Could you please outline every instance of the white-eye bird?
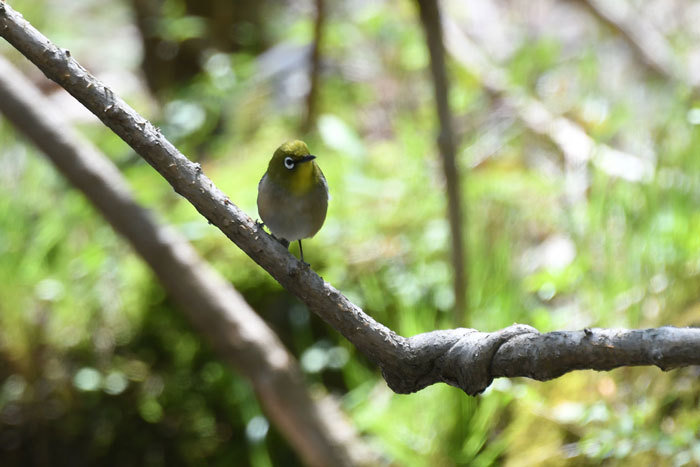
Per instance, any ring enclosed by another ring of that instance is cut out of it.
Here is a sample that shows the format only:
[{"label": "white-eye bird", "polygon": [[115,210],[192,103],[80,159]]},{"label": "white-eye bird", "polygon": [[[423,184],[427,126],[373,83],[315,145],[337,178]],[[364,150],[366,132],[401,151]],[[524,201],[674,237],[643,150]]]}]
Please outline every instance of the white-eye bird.
[{"label": "white-eye bird", "polygon": [[321,170],[314,160],[316,156],[310,154],[307,145],[300,140],[283,143],[274,153],[269,163],[268,168],[259,183],[257,203],[259,215],[272,234],[287,248],[292,241],[298,241],[299,245],[301,261],[304,262],[301,239],[312,237],[319,231],[325,220],[329,199],[327,182]]}]

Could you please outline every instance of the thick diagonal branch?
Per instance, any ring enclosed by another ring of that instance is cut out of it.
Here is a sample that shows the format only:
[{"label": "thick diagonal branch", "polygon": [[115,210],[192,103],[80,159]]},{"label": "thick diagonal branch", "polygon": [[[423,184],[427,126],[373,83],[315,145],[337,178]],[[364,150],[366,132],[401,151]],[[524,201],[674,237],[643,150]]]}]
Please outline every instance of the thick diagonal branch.
[{"label": "thick diagonal branch", "polygon": [[487,388],[493,378],[521,376],[545,380],[579,368],[605,370],[624,365],[656,365],[664,369],[700,364],[700,330],[671,328],[632,331],[600,330],[541,334],[529,326],[515,325],[491,334],[469,329],[435,331],[408,338],[399,336],[370,317],[309,268],[303,265],[236,206],[203,174],[200,166],[188,160],[148,122],[78,64],[69,54],[55,46],[8,6],[0,2],[0,33],[49,77],[65,88],[142,156],[183,196],[206,218],[216,226],[290,292],[296,295],[316,314],[342,334],[382,369],[382,373],[391,388],[402,393],[417,391],[431,384],[442,382],[457,386],[469,394],[476,394]]},{"label": "thick diagonal branch", "polygon": [[0,34],[43,71],[46,75],[64,88],[108,126],[163,176],[177,192],[189,201],[206,218],[286,288],[307,304],[311,310],[352,341],[371,358],[377,361],[386,361],[388,365],[396,365],[405,344],[405,340],[372,319],[313,271],[295,258],[276,240],[268,234],[240,209],[204,175],[200,165],[189,160],[168,141],[155,126],[141,116],[111,90],[88,72],[65,50],[58,48],[7,5],[0,3]]},{"label": "thick diagonal branch", "polygon": [[220,357],[242,372],[252,383],[266,413],[309,465],[356,465],[363,461],[352,454],[365,450],[351,438],[343,440],[337,438],[338,433],[351,432],[337,413],[329,413],[309,396],[299,367],[271,329],[256,314],[234,288],[201,258],[194,249],[178,232],[166,225],[159,225],[150,213],[136,202],[120,172],[109,160],[71,128],[47,99],[4,59],[0,56],[0,111],[40,149],[72,184],[81,191],[148,264],[162,284],[203,336],[213,343]]}]

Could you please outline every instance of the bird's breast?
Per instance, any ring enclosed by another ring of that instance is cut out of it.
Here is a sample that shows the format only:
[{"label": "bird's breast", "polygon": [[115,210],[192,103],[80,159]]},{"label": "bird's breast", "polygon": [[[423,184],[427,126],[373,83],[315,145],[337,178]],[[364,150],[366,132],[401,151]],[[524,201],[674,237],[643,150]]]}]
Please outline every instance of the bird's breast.
[{"label": "bird's breast", "polygon": [[258,209],[261,219],[275,236],[291,241],[311,237],[316,234],[323,224],[326,216],[328,200],[328,191],[323,176],[312,183],[300,194],[278,184],[265,175],[260,182],[258,190]]}]

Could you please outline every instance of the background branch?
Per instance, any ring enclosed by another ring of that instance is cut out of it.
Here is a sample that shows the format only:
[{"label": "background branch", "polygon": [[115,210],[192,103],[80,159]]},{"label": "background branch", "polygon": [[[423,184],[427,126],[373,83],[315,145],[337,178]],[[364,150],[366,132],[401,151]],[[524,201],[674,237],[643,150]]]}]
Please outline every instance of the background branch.
[{"label": "background branch", "polygon": [[0,57],[0,111],[30,140],[39,147],[66,178],[87,197],[113,227],[124,237],[151,268],[161,283],[193,324],[213,345],[221,358],[232,365],[250,380],[265,411],[307,464],[319,466],[365,464],[368,452],[353,435],[352,427],[344,420],[338,408],[328,404],[322,406],[311,398],[304,384],[304,377],[292,355],[288,353],[274,333],[250,307],[233,287],[200,257],[191,245],[174,229],[156,222],[151,214],[135,201],[126,182],[116,167],[108,159],[70,127],[45,97],[4,58]]},{"label": "background branch", "polygon": [[321,53],[320,51],[323,38],[323,32],[326,14],[325,9],[324,0],[315,0],[316,15],[314,25],[314,38],[310,57],[309,76],[309,90],[306,99],[306,109],[301,128],[301,132],[305,133],[309,131],[313,123],[314,118],[316,117],[321,64]]},{"label": "background branch", "polygon": [[441,19],[440,11],[436,0],[417,0],[420,16],[421,24],[424,30],[430,57],[430,66],[434,89],[437,112],[440,127],[437,142],[442,162],[443,172],[445,180],[448,205],[448,216],[451,232],[452,247],[451,251],[454,274],[453,285],[453,291],[455,296],[454,321],[457,326],[464,325],[466,321],[466,300],[468,281],[465,263],[468,264],[463,231],[464,216],[461,200],[460,175],[456,163],[456,144],[453,130],[452,117],[449,105],[449,85],[445,61]]},{"label": "background branch", "polygon": [[340,332],[375,363],[379,365],[389,386],[397,392],[412,392],[437,382],[444,382],[461,388],[470,395],[485,390],[495,376],[522,376],[545,380],[573,370],[586,368],[604,370],[623,365],[656,365],[663,369],[700,364],[700,329],[664,328],[632,331],[620,330],[592,330],[541,334],[529,326],[517,325],[492,333],[482,333],[472,329],[459,329],[429,332],[409,338],[402,337],[375,321],[309,268],[304,266],[235,205],[203,174],[200,166],[188,160],[150,124],[83,68],[66,52],[56,47],[9,7],[0,3],[0,34],[40,68],[49,77],[65,88],[129,144],[166,178],[175,190],[191,202],[201,214],[217,227],[288,290],[297,296],[315,313]]},{"label": "background branch", "polygon": [[602,0],[580,0],[591,14],[618,32],[631,47],[647,68],[659,76],[686,84],[698,92],[700,83],[690,83],[686,71],[682,69],[672,48],[664,36],[648,21],[626,1],[613,2]]},{"label": "background branch", "polygon": [[541,101],[528,95],[525,90],[511,83],[505,70],[492,63],[472,41],[460,30],[459,26],[446,17],[444,22],[446,47],[452,58],[480,81],[483,87],[491,96],[502,100],[529,131],[545,139],[555,146],[564,157],[566,175],[569,179],[569,197],[575,199],[584,195],[589,182],[578,179],[585,174],[587,164],[591,161],[606,168],[607,172],[620,177],[637,181],[649,179],[654,171],[651,161],[597,142],[587,134],[580,125],[569,119],[551,112]]}]

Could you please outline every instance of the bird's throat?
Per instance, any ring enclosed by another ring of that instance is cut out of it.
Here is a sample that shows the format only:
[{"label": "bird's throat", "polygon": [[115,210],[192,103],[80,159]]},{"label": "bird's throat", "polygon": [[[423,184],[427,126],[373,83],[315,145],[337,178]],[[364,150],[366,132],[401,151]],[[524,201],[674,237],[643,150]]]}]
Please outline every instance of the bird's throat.
[{"label": "bird's throat", "polygon": [[306,194],[310,190],[312,189],[314,182],[314,161],[299,164],[291,175],[290,180],[289,189],[293,194],[298,196]]}]

